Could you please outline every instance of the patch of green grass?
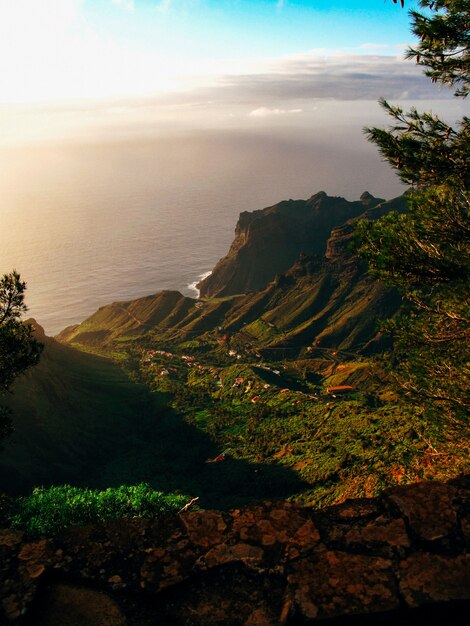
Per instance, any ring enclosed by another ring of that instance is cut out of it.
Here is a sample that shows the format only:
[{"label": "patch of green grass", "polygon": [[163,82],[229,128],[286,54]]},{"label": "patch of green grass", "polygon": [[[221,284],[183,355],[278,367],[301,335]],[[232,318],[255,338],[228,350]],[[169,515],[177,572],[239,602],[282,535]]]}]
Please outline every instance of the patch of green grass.
[{"label": "patch of green grass", "polygon": [[11,526],[35,535],[51,535],[71,525],[84,525],[100,523],[108,520],[133,517],[156,517],[170,513],[176,513],[190,500],[187,496],[172,494],[165,494],[152,488],[146,482],[133,486],[123,486],[101,490],[74,487],[67,485],[33,489],[32,494],[18,499],[16,505],[16,511],[11,520]]}]

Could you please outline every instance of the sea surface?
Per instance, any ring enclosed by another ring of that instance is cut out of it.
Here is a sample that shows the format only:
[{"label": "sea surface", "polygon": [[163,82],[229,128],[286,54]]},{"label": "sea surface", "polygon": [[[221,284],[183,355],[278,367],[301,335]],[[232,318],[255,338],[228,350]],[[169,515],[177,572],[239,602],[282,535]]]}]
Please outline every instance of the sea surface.
[{"label": "sea surface", "polygon": [[101,306],[114,301],[127,300],[166,289],[177,289],[186,295],[197,297],[196,283],[229,249],[239,212],[266,207],[287,198],[306,198],[321,190],[355,200],[366,189],[377,196],[390,197],[401,194],[402,189],[393,174],[367,145],[339,147],[300,136],[222,132],[206,132],[153,138],[41,144],[0,148],[0,274],[16,269],[27,283],[28,316],[36,318],[50,336],[69,325],[80,322]]}]

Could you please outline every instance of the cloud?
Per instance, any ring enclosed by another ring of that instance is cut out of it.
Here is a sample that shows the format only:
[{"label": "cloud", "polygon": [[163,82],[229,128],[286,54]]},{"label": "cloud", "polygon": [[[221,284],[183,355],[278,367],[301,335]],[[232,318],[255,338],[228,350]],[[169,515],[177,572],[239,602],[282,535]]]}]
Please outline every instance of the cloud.
[{"label": "cloud", "polygon": [[291,109],[287,110],[276,108],[261,107],[251,111],[248,115],[252,117],[265,117],[273,115],[295,114],[300,113],[304,110],[300,109]]},{"label": "cloud", "polygon": [[156,6],[157,10],[161,13],[167,13],[170,9],[172,6],[174,2],[174,0],[160,0]]},{"label": "cloud", "polygon": [[[375,43],[369,42],[371,43],[364,43],[360,45],[355,49],[360,50],[362,50],[370,52],[372,51],[381,50],[385,50],[390,48],[390,44],[379,43]],[[401,46],[400,49],[402,49]]]},{"label": "cloud", "polygon": [[[297,106],[304,100],[320,99],[349,100],[376,100],[382,96],[388,99],[400,99],[405,92],[410,99],[436,99],[436,88],[422,73],[421,69],[415,64],[404,61],[402,57],[366,54],[343,54],[327,55],[315,53],[285,59],[259,72],[233,74],[220,77],[213,89],[217,97],[253,106],[254,110],[264,107],[263,102],[271,102],[270,109],[288,110],[293,100]],[[440,95],[445,98],[450,94],[444,88]]]},{"label": "cloud", "polygon": [[134,0],[111,0],[113,4],[127,11],[131,12],[133,11],[135,7]]}]

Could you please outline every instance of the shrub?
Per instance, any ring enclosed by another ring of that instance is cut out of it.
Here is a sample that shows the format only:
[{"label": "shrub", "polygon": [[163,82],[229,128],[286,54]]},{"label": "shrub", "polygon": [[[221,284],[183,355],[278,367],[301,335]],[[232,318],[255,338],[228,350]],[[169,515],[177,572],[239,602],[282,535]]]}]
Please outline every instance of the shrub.
[{"label": "shrub", "polygon": [[23,529],[32,534],[53,534],[68,526],[100,523],[107,520],[134,517],[157,517],[180,510],[190,500],[186,495],[166,494],[155,490],[148,484],[142,483],[134,486],[125,485],[100,491],[87,488],[74,487],[67,485],[35,488],[31,495],[19,498],[17,502],[15,514],[11,518],[11,527]]}]

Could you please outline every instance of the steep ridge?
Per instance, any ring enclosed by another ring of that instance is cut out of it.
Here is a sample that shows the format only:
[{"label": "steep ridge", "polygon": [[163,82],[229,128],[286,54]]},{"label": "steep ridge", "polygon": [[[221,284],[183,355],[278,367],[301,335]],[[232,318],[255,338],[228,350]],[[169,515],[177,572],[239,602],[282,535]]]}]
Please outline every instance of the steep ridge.
[{"label": "steep ridge", "polygon": [[356,222],[362,218],[374,220],[391,211],[401,212],[407,209],[403,196],[372,207],[333,230],[327,240],[325,257],[301,255],[298,261],[283,275],[279,276],[262,292],[246,296],[245,300],[239,300],[235,308],[242,311],[244,307],[251,313],[228,317],[227,330],[239,330],[244,323],[243,330],[264,346],[312,346],[348,350],[372,350],[382,345],[382,338],[378,332],[377,320],[389,317],[396,312],[400,304],[397,294],[369,276],[365,264],[352,251]]},{"label": "steep ridge", "polygon": [[341,197],[330,197],[322,190],[307,200],[287,200],[261,210],[241,213],[235,231],[235,238],[227,255],[218,262],[211,274],[198,285],[201,296],[226,296],[264,288],[279,273],[284,273],[298,258],[301,253],[323,256],[332,229],[361,214],[368,208],[375,206],[383,201],[365,192],[359,201],[349,202]]},{"label": "steep ridge", "polygon": [[56,340],[66,343],[73,343],[78,336],[80,337],[79,343],[98,346],[109,343],[115,338],[124,336],[136,338],[145,334],[151,329],[159,329],[164,330],[168,328],[177,327],[181,320],[186,319],[189,313],[194,309],[195,301],[176,291],[163,291],[156,294],[130,301],[117,302],[104,306],[82,323],[68,327],[59,333]]},{"label": "steep ridge", "polygon": [[[330,231],[321,243],[323,254],[307,255],[299,253],[284,274],[279,274],[260,291],[218,298],[203,298],[198,301],[169,291],[128,302],[114,303],[102,308],[81,324],[64,330],[58,337],[59,341],[90,347],[112,348],[137,338],[169,341],[173,344],[199,338],[211,343],[218,335],[228,333],[236,343],[255,343],[259,347],[273,348],[309,346],[358,351],[376,349],[381,340],[377,327],[377,320],[393,315],[401,302],[396,294],[368,276],[365,265],[350,249],[353,242],[355,223],[362,217],[373,220],[392,210],[403,211],[407,208],[403,197],[386,202],[379,201],[365,192],[360,203],[348,203],[341,199],[332,199],[321,193],[301,205],[302,211],[309,216],[313,205],[315,215],[329,205],[338,209],[335,219],[342,212],[357,212],[355,216]],[[260,236],[259,231],[271,214],[262,210],[258,222],[256,236],[248,235],[250,249],[255,249]],[[238,268],[244,264],[236,254],[229,263]],[[257,275],[259,265],[254,261],[250,264],[252,275]],[[235,250],[243,237],[240,233],[231,247]],[[280,202],[273,214],[277,217],[284,204]],[[262,241],[268,242],[272,232],[269,228]],[[224,274],[216,269],[220,286]],[[275,236],[270,244],[274,250],[277,241]],[[242,219],[253,221],[252,213]]]}]

